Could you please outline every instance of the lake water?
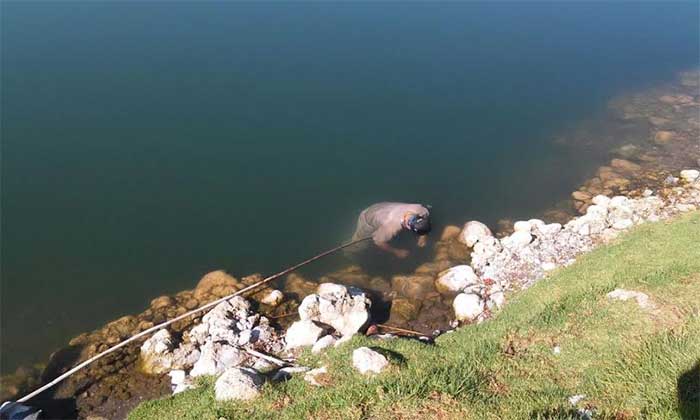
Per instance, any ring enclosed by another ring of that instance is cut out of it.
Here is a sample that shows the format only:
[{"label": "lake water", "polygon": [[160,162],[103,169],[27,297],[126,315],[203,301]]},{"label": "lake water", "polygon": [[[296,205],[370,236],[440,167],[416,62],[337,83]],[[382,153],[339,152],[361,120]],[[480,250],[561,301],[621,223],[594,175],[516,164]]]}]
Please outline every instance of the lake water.
[{"label": "lake water", "polygon": [[[375,201],[395,200],[433,204],[436,227],[476,219],[491,223],[503,217],[531,216],[567,196],[605,156],[560,147],[551,140],[579,121],[597,118],[611,97],[673,78],[677,71],[698,65],[698,2],[554,4],[410,3],[306,4],[75,2],[2,2],[2,321],[1,372],[41,360],[73,336],[122,315],[142,310],[154,296],[193,287],[202,274],[221,267],[238,276],[256,272],[270,273],[350,238],[358,212]],[[307,271],[312,274],[342,263],[337,257]]]}]

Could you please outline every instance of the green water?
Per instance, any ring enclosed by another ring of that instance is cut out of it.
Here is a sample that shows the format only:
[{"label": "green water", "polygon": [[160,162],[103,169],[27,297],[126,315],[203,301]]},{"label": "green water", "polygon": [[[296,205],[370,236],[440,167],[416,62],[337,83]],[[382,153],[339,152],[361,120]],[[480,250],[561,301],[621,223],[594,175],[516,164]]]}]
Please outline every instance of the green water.
[{"label": "green water", "polygon": [[[223,267],[236,275],[272,272],[349,238],[359,210],[379,200],[432,203],[437,227],[477,219],[492,223],[502,217],[530,216],[565,197],[604,156],[558,146],[550,141],[570,124],[601,114],[610,97],[672,78],[677,71],[698,65],[698,3],[524,3],[346,4],[302,3],[64,2],[2,2],[2,157],[1,372],[40,360],[75,335],[124,314],[142,310],[152,297],[192,287],[203,273]],[[347,263],[338,256],[306,272],[311,275]]]}]

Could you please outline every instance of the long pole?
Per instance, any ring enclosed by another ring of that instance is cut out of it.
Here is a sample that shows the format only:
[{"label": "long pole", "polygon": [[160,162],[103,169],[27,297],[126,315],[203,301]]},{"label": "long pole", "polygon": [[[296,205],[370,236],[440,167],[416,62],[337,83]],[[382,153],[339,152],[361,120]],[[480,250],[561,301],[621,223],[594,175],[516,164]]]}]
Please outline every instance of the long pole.
[{"label": "long pole", "polygon": [[205,310],[231,298],[250,291],[275,279],[292,272],[301,267],[342,249],[363,241],[370,239],[370,237],[360,239],[335,247],[270,276],[252,285],[246,287],[234,293],[216,300],[157,325],[147,329],[121,342],[98,354],[82,362],[53,380],[32,392],[17,400],[19,402],[24,402],[59,383],[82,368],[130,343],[159,330],[173,323]]}]

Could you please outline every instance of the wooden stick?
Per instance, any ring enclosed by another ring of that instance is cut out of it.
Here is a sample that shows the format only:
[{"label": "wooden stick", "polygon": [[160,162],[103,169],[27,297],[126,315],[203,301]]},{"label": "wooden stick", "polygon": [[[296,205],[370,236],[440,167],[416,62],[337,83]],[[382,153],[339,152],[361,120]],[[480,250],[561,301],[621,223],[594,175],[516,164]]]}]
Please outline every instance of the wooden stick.
[{"label": "wooden stick", "polygon": [[382,324],[375,324],[379,327],[383,328],[397,331],[421,336],[427,336],[427,334],[425,334],[415,331],[390,326]]}]

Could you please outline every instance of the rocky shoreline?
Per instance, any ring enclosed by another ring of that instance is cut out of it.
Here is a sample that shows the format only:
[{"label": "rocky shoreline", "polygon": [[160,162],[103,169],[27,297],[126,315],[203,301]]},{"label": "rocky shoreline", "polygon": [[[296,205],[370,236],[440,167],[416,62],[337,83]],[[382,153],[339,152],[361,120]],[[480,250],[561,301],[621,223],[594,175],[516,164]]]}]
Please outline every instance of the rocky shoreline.
[{"label": "rocky shoreline", "polygon": [[[36,401],[57,413],[83,417],[123,418],[138,402],[189,389],[200,375],[220,375],[216,389],[217,399],[253,398],[262,383],[304,371],[292,362],[299,348],[312,347],[314,351],[343,343],[356,332],[388,337],[392,327],[414,331],[428,339],[462,325],[487,320],[504,304],[509,293],[528,287],[557,268],[571,264],[577,256],[641,223],[663,220],[700,207],[700,117],[699,75],[698,71],[682,73],[678,82],[610,102],[611,111],[624,124],[635,122],[635,134],[641,125],[647,133],[616,145],[609,152],[610,161],[596,170],[567,201],[531,220],[514,222],[504,220],[494,234],[486,225],[472,220],[462,227],[448,226],[435,243],[433,260],[418,267],[413,274],[394,276],[390,279],[367,275],[359,266],[351,266],[313,281],[293,273],[282,282],[265,288],[244,299],[236,297],[199,316],[173,324],[140,345],[130,345],[78,373]],[[53,378],[79,361],[90,357],[136,333],[261,280],[258,274],[237,279],[220,270],[205,275],[194,289],[154,299],[147,310],[137,315],[122,317],[93,332],[82,334],[70,341],[69,346],[54,353],[38,379],[32,370],[3,378],[3,400],[7,400]],[[358,348],[356,367],[362,372],[378,372],[383,364],[380,357]],[[304,374],[312,384],[320,372],[308,372]],[[569,141],[581,143],[583,136]]]}]

